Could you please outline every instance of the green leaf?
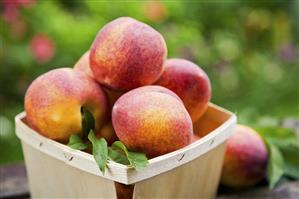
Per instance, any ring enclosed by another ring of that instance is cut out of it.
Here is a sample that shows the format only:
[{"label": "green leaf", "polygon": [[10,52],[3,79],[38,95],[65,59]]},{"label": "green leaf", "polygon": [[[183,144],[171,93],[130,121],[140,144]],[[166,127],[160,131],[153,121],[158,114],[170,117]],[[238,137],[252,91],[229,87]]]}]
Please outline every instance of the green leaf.
[{"label": "green leaf", "polygon": [[268,143],[269,153],[270,151],[270,156],[267,169],[267,176],[269,183],[269,187],[272,189],[279,181],[283,175],[284,173],[284,160],[282,155],[278,148],[274,145]]},{"label": "green leaf", "polygon": [[86,145],[78,134],[75,134],[71,135],[69,139],[69,143],[66,145],[74,149],[81,150],[83,150],[87,148],[87,143]]},{"label": "green leaf", "polygon": [[129,161],[130,165],[131,166],[137,170],[140,170],[144,168],[148,165],[148,160],[145,154],[137,152],[129,152],[125,145],[120,141],[117,141],[112,144],[112,149],[116,149],[121,150],[125,153],[126,156]]},{"label": "green leaf", "polygon": [[296,134],[293,129],[284,128],[278,127],[262,127],[260,128],[256,128],[257,131],[268,143],[273,144],[279,147],[283,147],[295,144],[298,144],[298,140],[297,139]]},{"label": "green leaf", "polygon": [[108,149],[108,157],[109,159],[121,164],[128,165],[130,165],[130,163],[125,154],[121,151],[114,149],[110,147]]},{"label": "green leaf", "polygon": [[269,148],[271,151],[271,146],[275,146],[278,151],[279,149],[279,153],[282,155],[284,162],[284,166],[283,170],[284,170],[283,174],[288,177],[290,177],[294,179],[299,179],[299,146],[296,134],[294,130],[292,129],[277,127],[264,127],[262,128],[257,128],[258,131],[267,142],[270,146],[271,145]]},{"label": "green leaf", "polygon": [[86,109],[87,108],[82,107],[81,111],[82,113],[82,122],[83,132],[85,136],[89,136],[88,135],[90,131],[90,130],[94,130],[95,126],[95,120],[91,112]]},{"label": "green leaf", "polygon": [[299,179],[299,146],[292,144],[294,145],[284,146],[286,147],[281,147],[281,151],[283,155],[285,162],[285,175],[292,178],[297,179]]},{"label": "green leaf", "polygon": [[137,152],[128,152],[127,156],[131,166],[137,170],[137,171],[141,170],[147,166],[148,164],[148,160],[145,154]]},{"label": "green leaf", "polygon": [[108,146],[106,140],[103,138],[100,139],[96,138],[96,137],[93,131],[90,131],[88,135],[88,139],[91,141],[92,145],[92,153],[94,157],[94,158],[98,165],[100,169],[103,174],[105,173],[106,163],[107,165],[108,153]]}]

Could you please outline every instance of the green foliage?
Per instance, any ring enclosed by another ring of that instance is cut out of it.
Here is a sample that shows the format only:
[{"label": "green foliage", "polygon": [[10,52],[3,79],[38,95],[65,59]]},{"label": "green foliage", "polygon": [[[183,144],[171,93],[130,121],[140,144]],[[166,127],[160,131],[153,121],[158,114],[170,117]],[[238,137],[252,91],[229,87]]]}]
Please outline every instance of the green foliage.
[{"label": "green foliage", "polygon": [[[88,139],[92,145],[92,153],[96,162],[99,167],[101,172],[104,174],[108,159],[121,164],[127,165],[137,170],[140,170],[144,168],[148,165],[148,160],[145,154],[137,152],[133,152],[129,151],[123,143],[119,141],[114,142],[111,147],[108,147],[107,141],[103,138],[97,138],[91,129],[88,135]],[[88,143],[85,143],[79,135],[75,134],[75,135],[70,136],[68,146],[74,149],[80,150],[84,150],[88,147]]]},{"label": "green foliage", "polygon": [[256,128],[257,130],[264,139],[267,144],[269,152],[269,159],[267,171],[267,178],[269,182],[269,187],[272,188],[276,185],[283,179],[286,181],[290,178],[293,179],[299,179],[299,145],[298,140],[294,131],[290,129],[284,128],[275,127],[264,127]]},{"label": "green foliage", "polygon": [[112,149],[116,150],[121,151],[125,154],[130,164],[128,165],[130,166],[136,169],[136,170],[140,170],[147,166],[148,162],[148,160],[144,153],[132,152],[128,151],[128,150],[124,144],[120,141],[115,141],[112,145]]},{"label": "green foliage", "polygon": [[81,109],[82,115],[82,121],[83,131],[84,135],[88,135],[90,131],[91,130],[95,128],[95,121],[93,116],[91,112],[86,109],[87,108],[82,107]]},{"label": "green foliage", "polygon": [[90,131],[88,137],[88,138],[92,144],[92,153],[94,157],[94,158],[98,165],[102,173],[104,174],[108,158],[108,146],[106,141],[104,138],[98,139],[96,137],[93,131]]},{"label": "green foliage", "polygon": [[83,142],[83,141],[79,135],[75,134],[74,134],[70,136],[69,141],[67,145],[72,148],[75,149],[79,150],[83,150],[87,148],[87,144]]},{"label": "green foliage", "polygon": [[295,179],[299,179],[299,146],[297,145],[295,145],[291,144],[293,145],[283,147],[281,150],[285,161],[285,175],[291,178]]},{"label": "green foliage", "polygon": [[[81,138],[80,135],[76,134],[71,135],[69,139],[68,146],[74,149],[83,150],[87,149],[91,142],[92,149],[92,153],[96,162],[100,170],[104,175],[108,159],[115,162],[122,164],[127,165],[137,170],[141,170],[148,165],[148,160],[145,154],[137,152],[132,152],[128,150],[124,144],[120,141],[115,141],[109,148],[107,142],[104,138],[96,138],[94,131],[94,118],[92,114],[84,108],[82,108],[82,120],[83,134]],[[84,133],[88,131],[88,134]],[[87,138],[89,141],[88,143]]]},{"label": "green foliage", "polygon": [[126,158],[126,154],[119,150],[113,149],[111,147],[109,148],[108,149],[108,155],[109,159],[115,162],[126,165],[129,165],[130,163],[127,157]]},{"label": "green foliage", "polygon": [[283,175],[284,173],[284,162],[283,157],[281,153],[277,147],[275,145],[269,144],[268,146],[270,154],[269,159],[269,161],[267,169],[267,176],[269,183],[269,187],[272,188],[276,185]]}]

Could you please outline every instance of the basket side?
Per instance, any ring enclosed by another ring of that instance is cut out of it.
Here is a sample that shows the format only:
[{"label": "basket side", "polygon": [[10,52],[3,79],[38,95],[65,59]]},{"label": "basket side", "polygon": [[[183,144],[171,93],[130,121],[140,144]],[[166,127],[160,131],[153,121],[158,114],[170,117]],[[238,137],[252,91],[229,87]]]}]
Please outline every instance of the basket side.
[{"label": "basket side", "polygon": [[225,148],[225,142],[207,153],[188,163],[172,170],[159,175],[137,183],[135,185],[133,198],[136,199],[149,198],[153,199],[168,198],[200,198],[211,199],[215,197],[215,195],[219,181],[221,171]]},{"label": "basket side", "polygon": [[172,170],[200,157],[213,150],[217,147],[225,142],[232,133],[236,123],[236,116],[233,114],[211,103],[205,117],[211,122],[219,124],[211,132],[200,139],[187,146],[183,148],[167,154],[151,159],[148,166],[140,172],[133,170],[128,170],[128,182],[125,184],[132,184],[152,177],[163,173]]},{"label": "basket side", "polygon": [[46,155],[38,150],[27,144],[22,141],[22,146],[25,159],[27,173],[29,182],[30,192],[32,198],[87,198],[85,197],[94,198],[98,197],[103,198],[107,198],[116,199],[116,193],[113,181],[91,174],[75,168],[62,162],[50,156]]},{"label": "basket side", "polygon": [[25,117],[25,113],[22,113],[16,116],[15,120],[16,126],[16,134],[21,140],[23,144],[25,143],[38,151],[47,155],[63,164],[79,169],[83,172],[85,172],[108,179],[125,184],[133,184],[171,170],[187,163],[205,154],[224,142],[230,135],[236,123],[236,117],[231,113],[213,104],[210,104],[206,115],[207,120],[219,122],[219,126],[208,134],[197,141],[181,149],[149,160],[149,165],[140,172],[123,165],[110,161],[107,166],[108,167],[104,176],[100,171],[92,155],[84,152],[72,149],[69,147],[60,143],[56,142],[41,135],[29,127],[23,120]]},{"label": "basket side", "polygon": [[108,179],[122,183],[127,183],[127,173],[128,167],[114,162],[108,162],[107,169],[104,175],[100,172],[99,168],[94,159],[92,155],[88,154],[88,153],[73,149],[65,145],[45,137],[41,135],[29,127],[24,121],[25,114],[24,112],[19,114],[15,117],[16,134],[22,142],[41,152],[46,156],[50,156],[60,162],[69,166],[74,167],[88,173]]}]

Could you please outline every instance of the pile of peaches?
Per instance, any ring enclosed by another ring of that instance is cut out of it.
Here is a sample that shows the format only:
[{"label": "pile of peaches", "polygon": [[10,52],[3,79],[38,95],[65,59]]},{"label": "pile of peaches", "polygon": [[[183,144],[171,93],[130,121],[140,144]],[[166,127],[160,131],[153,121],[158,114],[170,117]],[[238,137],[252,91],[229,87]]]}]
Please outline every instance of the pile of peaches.
[{"label": "pile of peaches", "polygon": [[[211,95],[211,86],[207,74],[196,64],[184,59],[167,59],[167,46],[161,34],[148,25],[128,17],[121,17],[110,22],[99,31],[90,48],[72,68],[60,68],[52,70],[40,76],[32,82],[26,93],[25,102],[26,120],[29,126],[44,136],[63,143],[75,143],[83,137],[86,130],[88,113],[92,116],[93,120],[91,127],[93,134],[88,137],[92,143],[99,139],[112,146],[116,142],[115,146],[125,147],[132,152],[143,153],[148,159],[171,152],[188,145],[197,138],[193,133],[193,125],[206,111]],[[264,175],[267,162],[267,150],[261,138],[254,132],[245,128],[238,127],[239,133],[229,141],[223,169],[222,180],[225,184],[232,186],[244,186],[257,183]],[[253,162],[256,170],[249,169]],[[85,149],[84,145],[80,145],[79,149]],[[73,135],[80,136],[72,140]],[[102,160],[96,162],[100,165]],[[106,168],[104,162],[102,169]]]},{"label": "pile of peaches", "polygon": [[167,59],[167,47],[164,39],[161,34],[148,25],[128,17],[122,17],[112,21],[104,26],[98,33],[90,49],[79,60],[73,68],[63,68],[55,69],[44,74],[35,79],[28,89],[25,98],[25,107],[27,122],[31,127],[41,134],[54,140],[62,142],[67,142],[72,134],[82,134],[82,108],[88,110],[93,116],[95,121],[94,130],[95,135],[99,138],[103,137],[110,144],[119,139],[130,150],[145,153],[149,159],[181,148],[191,143],[193,135],[193,122],[197,121],[206,111],[211,95],[211,90],[209,78],[201,68],[190,61],[182,59]]}]

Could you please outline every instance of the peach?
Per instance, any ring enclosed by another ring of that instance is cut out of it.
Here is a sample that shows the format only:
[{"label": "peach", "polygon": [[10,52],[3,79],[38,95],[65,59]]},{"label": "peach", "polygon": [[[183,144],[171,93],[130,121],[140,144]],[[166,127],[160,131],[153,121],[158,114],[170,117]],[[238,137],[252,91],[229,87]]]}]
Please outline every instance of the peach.
[{"label": "peach", "polygon": [[202,138],[199,136],[200,135],[195,134],[193,134],[192,141],[192,143],[197,141],[198,140]]},{"label": "peach", "polygon": [[191,117],[193,122],[197,121],[204,113],[208,107],[208,103],[211,97],[211,88],[209,79],[205,72],[201,68],[195,64],[187,60],[181,59],[168,59],[165,63],[164,67],[164,72],[156,83],[158,85],[163,86],[171,90],[177,94],[182,100]]},{"label": "peach", "polygon": [[128,92],[120,97],[116,102],[112,110],[112,118],[113,126],[118,137],[130,150],[143,152],[150,158],[165,154],[183,147],[191,143],[193,132],[192,121],[182,102],[176,97],[166,92],[162,92],[155,90],[151,87],[147,88],[141,87]]},{"label": "peach", "polygon": [[172,96],[181,102],[183,101],[172,91],[164,87],[156,85],[149,85],[147,86],[139,87],[139,88],[132,90],[131,89],[131,93],[135,93],[150,92],[158,92],[167,94]]},{"label": "peach", "polygon": [[235,188],[252,186],[256,184],[265,177],[266,170],[268,159],[268,154],[267,149],[262,139],[256,131],[246,126],[241,125],[237,125],[233,135],[228,139],[223,167],[221,181],[222,184],[226,186]]},{"label": "peach", "polygon": [[166,58],[167,52],[167,48],[164,40],[160,33],[155,30],[151,27],[134,19],[127,17],[120,17],[110,22],[101,29],[97,35],[90,49],[90,66],[96,80],[100,83],[112,89],[125,91],[145,85],[153,84],[158,79],[162,72],[163,68],[163,64]]},{"label": "peach", "polygon": [[99,85],[93,80],[87,76],[72,69],[68,68],[61,68],[59,69],[52,70],[40,76],[32,82],[27,91],[25,97],[25,108],[27,121],[30,126],[41,134],[52,139],[63,142],[66,142],[71,134],[82,133],[82,120],[81,109],[83,107],[92,113],[95,119],[95,131],[100,130],[107,114],[107,100],[105,94]]},{"label": "peach", "polygon": [[96,133],[96,136],[99,138],[105,138],[105,139],[108,143],[109,145],[114,144],[112,143],[118,140],[118,139],[116,135],[111,121],[110,121],[103,125],[103,126],[100,131]]},{"label": "peach", "polygon": [[[78,71],[83,73],[94,79],[95,79],[92,72],[90,68],[89,59],[89,55],[90,51],[87,51],[76,63],[74,66],[74,70]],[[106,94],[108,98],[110,108],[112,109],[112,107],[115,102],[124,92],[112,90],[103,86],[102,87]]]},{"label": "peach", "polygon": [[92,72],[90,68],[89,59],[89,57],[90,51],[88,51],[84,53],[76,63],[74,66],[74,70],[82,72],[86,74],[92,78],[94,78]]}]

